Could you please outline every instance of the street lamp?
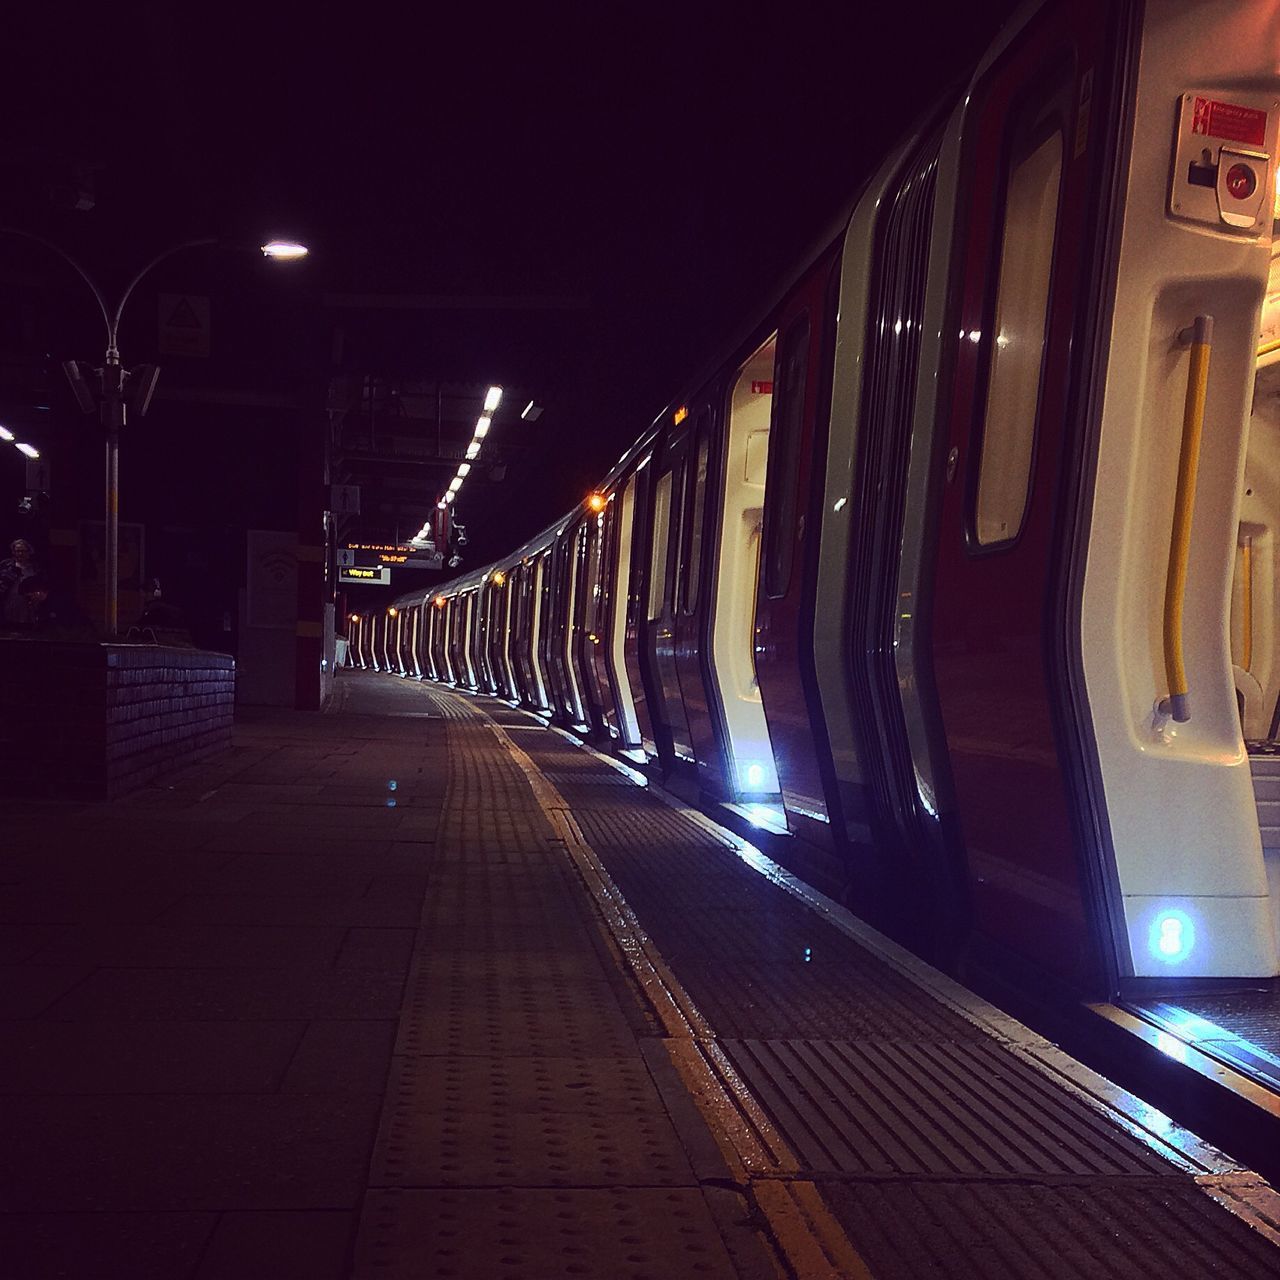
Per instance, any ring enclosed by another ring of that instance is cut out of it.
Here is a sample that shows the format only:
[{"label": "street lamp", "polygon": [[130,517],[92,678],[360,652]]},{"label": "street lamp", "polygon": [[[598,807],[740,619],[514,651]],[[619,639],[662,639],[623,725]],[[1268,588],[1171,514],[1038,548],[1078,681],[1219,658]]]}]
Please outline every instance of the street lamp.
[{"label": "street lamp", "polygon": [[[222,243],[216,236],[188,240],[168,248],[151,259],[130,280],[113,309],[108,305],[105,295],[86,270],[62,248],[39,235],[14,227],[0,227],[0,233],[18,236],[40,244],[66,261],[86,283],[97,303],[105,325],[107,341],[103,367],[96,370],[77,360],[62,363],[74,396],[85,413],[98,409],[106,438],[105,517],[105,570],[104,629],[110,638],[118,632],[119,483],[118,468],[119,434],[130,407],[143,417],[156,387],[159,371],[156,365],[141,365],[130,371],[122,367],[117,339],[123,312],[136,287],[158,264],[183,250]],[[261,253],[271,261],[294,261],[307,255],[307,247],[296,242],[275,240],[261,246]]]}]

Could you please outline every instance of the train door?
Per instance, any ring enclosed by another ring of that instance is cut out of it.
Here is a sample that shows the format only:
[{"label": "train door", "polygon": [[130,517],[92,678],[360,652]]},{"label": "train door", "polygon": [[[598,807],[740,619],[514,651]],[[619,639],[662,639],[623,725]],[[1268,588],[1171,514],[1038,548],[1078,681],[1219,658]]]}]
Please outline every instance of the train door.
[{"label": "train door", "polygon": [[624,503],[629,503],[631,514],[631,556],[626,566],[618,570],[627,577],[626,615],[623,624],[622,667],[642,751],[649,760],[659,759],[658,728],[651,710],[648,629],[649,586],[652,574],[651,546],[653,454],[649,453],[640,459],[624,493]]},{"label": "train door", "polygon": [[463,598],[465,605],[462,617],[460,643],[463,651],[466,673],[466,685],[472,689],[480,689],[479,634],[480,630],[478,602],[478,593],[474,590],[466,593]]},{"label": "train door", "polygon": [[608,641],[606,651],[609,677],[616,699],[618,740],[622,748],[634,750],[641,746],[641,735],[628,660],[628,630],[633,621],[632,559],[636,542],[636,518],[638,474],[634,471],[622,481],[617,493],[616,508],[609,523],[610,535],[607,544],[606,598],[607,602],[606,633]]},{"label": "train door", "polygon": [[433,606],[433,662],[437,680],[446,683],[451,682],[452,678],[448,655],[448,617],[449,611],[447,598],[437,596]]},{"label": "train door", "polygon": [[531,569],[527,563],[521,562],[514,566],[510,572],[512,603],[512,633],[510,642],[513,667],[520,702],[529,708],[541,707],[534,681],[531,648],[532,607],[531,602]]},{"label": "train door", "polygon": [[957,334],[949,396],[948,451],[938,531],[932,628],[937,691],[951,764],[976,930],[1075,984],[1085,983],[1093,959],[1068,773],[1080,774],[1059,733],[1063,673],[1055,656],[1055,605],[1065,570],[1064,482],[1081,467],[1071,422],[1075,389],[1088,377],[1086,326],[1094,307],[1087,292],[1100,194],[1093,161],[1115,113],[1108,101],[1106,42],[1112,5],[1095,1],[1041,11],[972,87],[961,146],[969,186],[958,201],[958,263],[950,331]]},{"label": "train door", "polygon": [[718,556],[715,561],[711,627],[715,688],[727,744],[727,772],[733,790],[743,798],[759,800],[780,788],[755,666],[755,623],[774,368],[777,340],[775,333],[740,368],[728,396],[729,406],[722,461],[723,474]]},{"label": "train door", "polygon": [[555,706],[548,643],[549,621],[550,570],[549,551],[543,551],[532,560],[530,653],[540,709],[554,714]]},{"label": "train door", "polygon": [[676,664],[675,642],[677,598],[689,457],[688,431],[678,426],[671,429],[660,453],[655,456],[652,486],[652,537],[649,573],[647,638],[650,662],[655,676],[653,712],[665,729],[674,761],[665,762],[694,766],[695,756]]},{"label": "train door", "polygon": [[559,606],[558,614],[562,627],[560,650],[568,703],[566,710],[574,728],[588,727],[590,714],[585,699],[580,653],[583,636],[585,545],[583,520],[564,531],[558,548],[561,566],[559,579],[564,593]]},{"label": "train door", "polygon": [[599,512],[589,511],[584,518],[580,533],[580,636],[578,650],[580,665],[580,682],[585,694],[590,725],[601,733],[616,736],[616,716],[613,709],[605,659],[606,645],[603,638],[605,608],[603,599],[602,568],[602,550],[611,509],[607,501]]},{"label": "train door", "polygon": [[820,846],[832,847],[831,816],[822,760],[828,750],[813,666],[813,620],[820,603],[813,597],[821,514],[821,474],[825,455],[826,415],[818,408],[826,399],[826,354],[835,304],[829,296],[834,256],[825,257],[787,302],[778,318],[762,534],[761,571],[756,610],[756,668],[780,790],[789,826]]},{"label": "train door", "polygon": [[[1276,369],[1271,364],[1280,334],[1280,272],[1273,266],[1280,43],[1275,7],[1211,0],[1192,6],[1153,2],[1141,9],[1141,48],[1117,268],[1081,605],[1080,649],[1101,835],[1114,861],[1113,936],[1119,990],[1131,976],[1146,994],[1173,989],[1182,1008],[1175,1035],[1194,1024],[1208,1040],[1227,1027],[1251,1040],[1272,1021],[1232,1003],[1227,983],[1204,984],[1193,1000],[1181,979],[1273,979],[1280,969],[1280,834],[1277,825],[1275,544],[1280,498]],[[1166,185],[1150,195],[1157,172]]]},{"label": "train door", "polygon": [[380,624],[378,632],[379,643],[378,650],[379,669],[384,672],[392,671],[392,660],[391,655],[394,618],[388,611],[384,610],[377,615]]},{"label": "train door", "polygon": [[717,464],[720,450],[713,407],[708,400],[698,409],[690,435],[679,560],[679,576],[675,588],[675,661],[690,740],[701,787],[712,794],[725,794],[726,775],[708,693],[710,665],[707,644],[710,593],[705,584],[716,559],[708,534],[709,518],[718,501]]},{"label": "train door", "polygon": [[500,613],[499,657],[506,691],[505,696],[509,701],[516,702],[521,701],[522,693],[517,674],[514,653],[516,617],[516,583],[513,569],[499,572],[496,576],[499,585],[501,606]]},{"label": "train door", "polygon": [[481,692],[490,694],[496,691],[490,662],[489,643],[492,603],[488,581],[484,580],[476,591],[473,617],[472,652],[478,687]]},{"label": "train door", "polygon": [[438,677],[434,655],[434,627],[437,610],[432,599],[425,599],[420,607],[422,626],[421,648],[422,654],[422,666],[424,678],[435,681]]}]

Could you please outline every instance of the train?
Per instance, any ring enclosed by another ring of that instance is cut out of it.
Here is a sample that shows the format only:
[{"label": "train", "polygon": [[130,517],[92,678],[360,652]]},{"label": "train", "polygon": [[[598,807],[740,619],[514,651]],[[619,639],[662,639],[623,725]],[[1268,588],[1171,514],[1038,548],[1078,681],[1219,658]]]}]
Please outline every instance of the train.
[{"label": "train", "polygon": [[515,702],[709,806],[753,820],[815,884],[944,965],[992,962],[1082,994],[1275,979],[1280,972],[1280,539],[1280,284],[1273,247],[1280,92],[1280,5],[1219,0],[1081,0],[1030,5],[1008,24],[968,79],[921,116],[852,200],[835,233],[659,416],[575,509],[503,559],[349,620],[349,662]]}]

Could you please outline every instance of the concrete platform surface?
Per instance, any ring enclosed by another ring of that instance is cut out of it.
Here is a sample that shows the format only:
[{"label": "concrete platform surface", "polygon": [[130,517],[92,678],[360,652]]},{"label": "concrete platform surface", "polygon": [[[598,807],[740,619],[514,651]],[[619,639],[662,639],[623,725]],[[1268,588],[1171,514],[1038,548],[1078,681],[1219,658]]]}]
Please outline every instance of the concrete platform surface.
[{"label": "concrete platform surface", "polygon": [[386,676],[344,673],[330,714],[243,714],[230,756],[174,774],[115,804],[7,803],[0,813],[0,1150],[0,1276],[208,1280],[470,1277],[1089,1276],[1280,1276],[1273,1193],[1187,1135],[1162,1135],[1014,1049],[752,866],[702,821],[629,782],[607,763],[503,704]]}]

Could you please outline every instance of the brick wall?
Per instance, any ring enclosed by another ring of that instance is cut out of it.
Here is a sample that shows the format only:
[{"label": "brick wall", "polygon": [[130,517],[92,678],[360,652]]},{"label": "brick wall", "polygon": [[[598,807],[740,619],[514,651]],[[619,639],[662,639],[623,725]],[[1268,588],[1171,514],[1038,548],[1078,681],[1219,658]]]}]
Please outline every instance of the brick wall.
[{"label": "brick wall", "polygon": [[230,656],[193,650],[141,645],[56,644],[30,640],[0,640],[0,789],[8,794],[65,795],[86,799],[113,798],[146,783],[163,770],[174,769],[230,747],[236,665]]}]

